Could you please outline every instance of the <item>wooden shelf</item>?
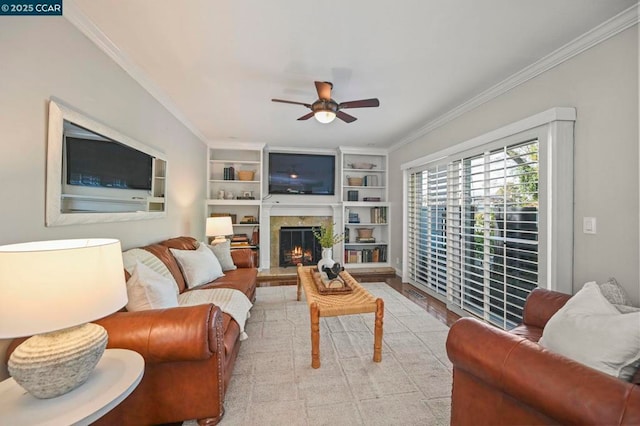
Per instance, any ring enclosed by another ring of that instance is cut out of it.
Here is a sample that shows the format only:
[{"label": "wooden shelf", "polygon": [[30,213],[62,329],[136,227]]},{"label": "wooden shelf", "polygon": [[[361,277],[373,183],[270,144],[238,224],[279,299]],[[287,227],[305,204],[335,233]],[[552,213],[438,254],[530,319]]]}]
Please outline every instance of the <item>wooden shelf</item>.
[{"label": "wooden shelf", "polygon": [[262,161],[256,160],[235,160],[237,159],[229,160],[217,160],[213,159],[208,161],[213,164],[245,164],[260,165]]}]

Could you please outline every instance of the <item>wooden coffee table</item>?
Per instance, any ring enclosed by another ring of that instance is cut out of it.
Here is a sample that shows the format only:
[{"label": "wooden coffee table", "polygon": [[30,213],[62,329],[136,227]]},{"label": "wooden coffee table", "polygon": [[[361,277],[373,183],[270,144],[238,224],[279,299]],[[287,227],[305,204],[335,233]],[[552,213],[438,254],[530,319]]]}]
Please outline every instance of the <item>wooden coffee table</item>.
[{"label": "wooden coffee table", "polygon": [[375,312],[374,345],[373,362],[381,362],[381,353],[383,330],[384,302],[382,298],[375,298],[346,271],[340,275],[353,288],[353,292],[346,294],[319,294],[312,275],[313,266],[306,266],[298,265],[297,274],[297,300],[300,300],[301,288],[304,287],[306,298],[310,311],[312,354],[312,368],[320,368],[319,345],[320,341],[319,324],[319,318],[355,314]]}]

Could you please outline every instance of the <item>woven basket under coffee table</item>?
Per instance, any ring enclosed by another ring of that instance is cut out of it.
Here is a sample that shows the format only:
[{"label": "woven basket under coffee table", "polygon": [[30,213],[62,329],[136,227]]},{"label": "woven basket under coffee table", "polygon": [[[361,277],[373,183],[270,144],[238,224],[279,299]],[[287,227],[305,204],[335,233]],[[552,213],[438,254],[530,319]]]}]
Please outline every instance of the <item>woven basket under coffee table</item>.
[{"label": "woven basket under coffee table", "polygon": [[340,276],[352,287],[353,291],[345,294],[323,294],[319,293],[312,275],[313,266],[303,266],[299,264],[297,270],[297,300],[300,300],[301,288],[304,287],[306,298],[310,310],[312,355],[312,368],[320,368],[319,345],[320,338],[319,327],[319,317],[326,317],[374,312],[375,316],[373,362],[381,362],[381,354],[383,330],[384,302],[381,298],[375,298],[346,271],[341,272]]}]

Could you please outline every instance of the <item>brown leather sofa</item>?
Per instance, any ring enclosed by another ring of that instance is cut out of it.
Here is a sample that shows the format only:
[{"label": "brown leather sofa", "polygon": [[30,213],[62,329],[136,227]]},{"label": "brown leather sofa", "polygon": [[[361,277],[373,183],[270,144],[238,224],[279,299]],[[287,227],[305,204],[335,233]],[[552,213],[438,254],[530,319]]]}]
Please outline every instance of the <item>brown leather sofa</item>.
[{"label": "brown leather sofa", "polygon": [[[104,326],[109,335],[108,348],[122,348],[131,349],[142,354],[145,360],[145,372],[141,382],[134,392],[117,407],[99,420],[96,424],[111,425],[142,425],[175,422],[190,419],[198,419],[201,425],[217,425],[224,413],[224,398],[240,346],[240,327],[231,317],[212,304],[197,306],[137,312],[120,312],[96,322]],[[252,251],[248,249],[233,250],[231,254],[237,269],[225,272],[225,276],[196,288],[232,288],[240,290],[254,303],[255,299],[257,272]],[[189,237],[179,237],[144,247],[163,261],[177,282],[180,292],[189,291],[177,262],[169,249],[196,250],[198,241]]]},{"label": "brown leather sofa", "polygon": [[[95,322],[105,327],[109,335],[108,348],[121,348],[133,350],[141,354],[145,361],[145,370],[140,384],[122,403],[97,421],[95,425],[146,425],[179,422],[190,419],[197,419],[200,425],[213,425],[218,423],[224,414],[224,398],[240,346],[240,327],[231,317],[212,304],[133,312],[120,311]],[[225,272],[225,276],[196,288],[233,288],[243,291],[251,301],[255,301],[257,272],[252,251],[248,249],[232,250],[232,257],[237,269]],[[189,291],[179,267],[169,248],[196,250],[197,241],[189,237],[180,237],[143,247],[164,262],[177,282],[180,292]],[[9,348],[7,356],[22,341],[16,339]]]},{"label": "brown leather sofa", "polygon": [[561,424],[588,425],[640,425],[640,385],[626,382],[549,351],[537,344],[547,322],[555,312],[563,306],[571,296],[543,289],[535,289],[526,300],[522,324],[509,332],[504,331],[472,318],[459,319],[451,328],[446,342],[448,355],[453,364],[453,383],[451,413],[451,425],[538,425]]}]

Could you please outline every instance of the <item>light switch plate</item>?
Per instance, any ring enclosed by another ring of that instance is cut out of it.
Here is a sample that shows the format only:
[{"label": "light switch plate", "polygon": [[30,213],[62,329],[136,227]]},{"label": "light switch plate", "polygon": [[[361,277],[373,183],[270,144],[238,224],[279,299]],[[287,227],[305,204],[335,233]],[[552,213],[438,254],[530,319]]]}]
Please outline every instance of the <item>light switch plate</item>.
[{"label": "light switch plate", "polygon": [[588,234],[596,234],[596,218],[594,217],[583,217],[583,233]]}]

